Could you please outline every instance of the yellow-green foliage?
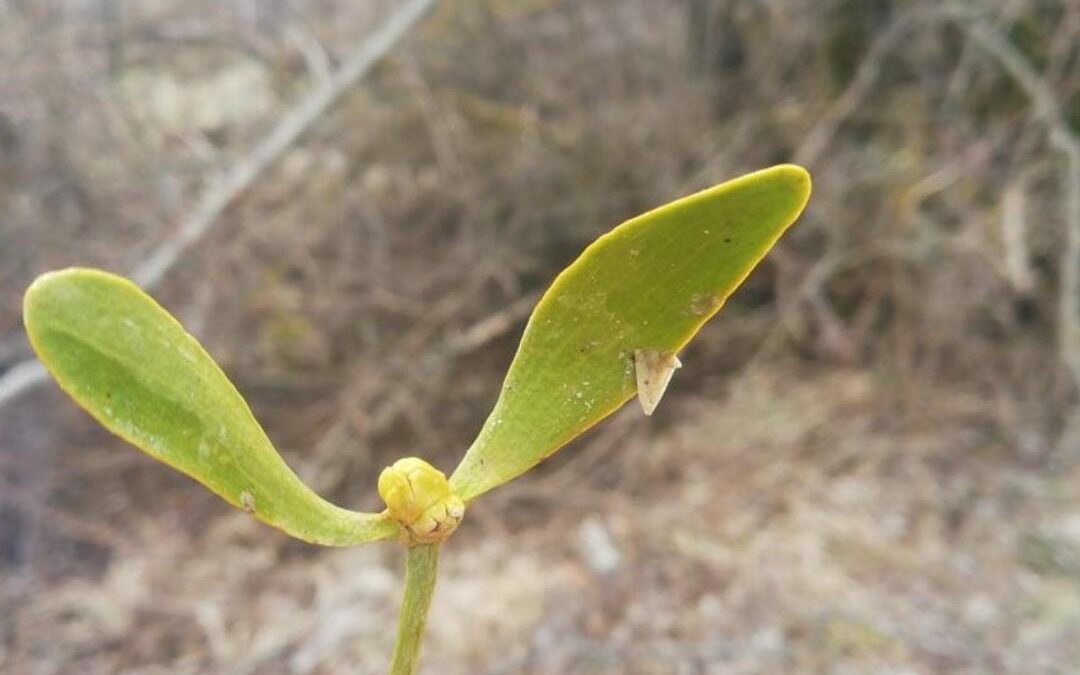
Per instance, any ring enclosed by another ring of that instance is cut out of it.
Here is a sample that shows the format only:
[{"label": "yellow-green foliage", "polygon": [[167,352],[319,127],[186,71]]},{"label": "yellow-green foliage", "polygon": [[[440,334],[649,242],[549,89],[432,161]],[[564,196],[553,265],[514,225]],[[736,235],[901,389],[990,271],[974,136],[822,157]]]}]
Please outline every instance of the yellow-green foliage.
[{"label": "yellow-green foliage", "polygon": [[254,418],[242,396],[196,340],[156,302],[128,280],[96,269],[69,269],[40,276],[25,296],[25,323],[33,348],[60,386],[105,427],[147,453],[194,478],[232,504],[295,537],[324,545],[354,545],[398,536],[409,546],[405,596],[392,672],[413,673],[434,578],[439,544],[456,529],[470,500],[522,474],[638,394],[647,415],[653,411],[679,363],[677,355],[752,270],[804,208],[810,193],[810,177],[800,166],[782,165],[744,176],[674,202],[627,221],[593,243],[555,279],[534,310],[491,414],[449,481],[441,472],[418,458],[401,459],[382,473],[377,487],[388,508],[382,513],[360,513],[336,507],[314,493],[289,469]]}]

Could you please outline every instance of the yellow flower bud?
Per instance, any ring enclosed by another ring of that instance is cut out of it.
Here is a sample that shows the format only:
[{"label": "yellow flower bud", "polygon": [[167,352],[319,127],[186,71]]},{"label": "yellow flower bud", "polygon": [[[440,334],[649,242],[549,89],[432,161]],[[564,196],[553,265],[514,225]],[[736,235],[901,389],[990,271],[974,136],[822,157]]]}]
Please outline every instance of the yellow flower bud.
[{"label": "yellow flower bud", "polygon": [[456,529],[464,514],[465,508],[464,502],[452,493],[445,475],[422,459],[411,457],[399,460],[381,472],[378,482],[378,492],[386,504],[388,513],[407,529],[411,542],[419,543],[434,543],[443,541]]}]

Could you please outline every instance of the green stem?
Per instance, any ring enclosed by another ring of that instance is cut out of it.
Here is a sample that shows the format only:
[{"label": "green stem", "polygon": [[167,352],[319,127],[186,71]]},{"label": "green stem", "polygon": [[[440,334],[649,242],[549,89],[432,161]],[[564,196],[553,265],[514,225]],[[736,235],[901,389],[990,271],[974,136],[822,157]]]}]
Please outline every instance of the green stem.
[{"label": "green stem", "polygon": [[397,636],[390,669],[390,675],[413,675],[416,669],[429,607],[435,584],[439,549],[439,544],[426,544],[407,547],[405,587],[403,600],[399,617]]}]

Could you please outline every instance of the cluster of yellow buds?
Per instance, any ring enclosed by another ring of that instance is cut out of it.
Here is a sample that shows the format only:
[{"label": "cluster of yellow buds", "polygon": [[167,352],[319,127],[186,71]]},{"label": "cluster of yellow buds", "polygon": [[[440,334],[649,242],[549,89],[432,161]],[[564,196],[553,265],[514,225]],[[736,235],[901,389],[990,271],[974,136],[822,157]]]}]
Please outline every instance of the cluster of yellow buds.
[{"label": "cluster of yellow buds", "polygon": [[456,529],[464,514],[465,503],[452,492],[444,474],[422,459],[409,457],[399,460],[382,471],[378,480],[378,492],[386,504],[389,514],[405,527],[412,542],[425,544],[442,542]]}]

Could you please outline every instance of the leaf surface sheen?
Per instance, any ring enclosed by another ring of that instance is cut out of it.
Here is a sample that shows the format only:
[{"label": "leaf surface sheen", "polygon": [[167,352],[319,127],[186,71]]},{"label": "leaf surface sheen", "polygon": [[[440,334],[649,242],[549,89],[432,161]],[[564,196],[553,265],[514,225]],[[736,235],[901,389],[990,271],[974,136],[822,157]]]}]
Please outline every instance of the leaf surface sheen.
[{"label": "leaf surface sheen", "polygon": [[168,312],[129,280],[100,270],[73,268],[41,275],[27,290],[24,309],[25,324],[33,348],[62,389],[107,429],[159,460],[197,480],[231,504],[302,540],[327,545],[351,545],[397,536],[399,527],[385,515],[350,511],[331,504],[306,487],[282,459],[250,411],[247,403],[206,351]]},{"label": "leaf surface sheen", "polygon": [[626,403],[636,392],[634,355],[639,349],[674,356],[720,308],[804,208],[810,194],[810,177],[803,168],[792,165],[779,165],[712,187],[626,221],[588,246],[578,259],[556,278],[531,315],[493,411],[451,478],[452,489],[466,502],[520,475]]}]

